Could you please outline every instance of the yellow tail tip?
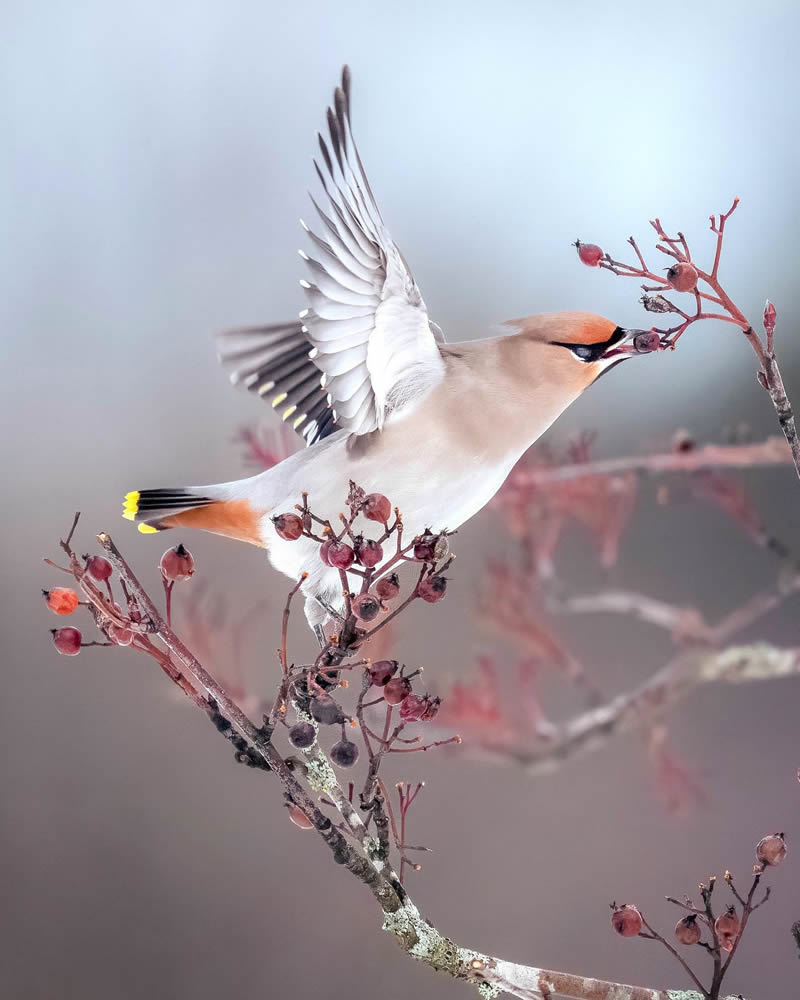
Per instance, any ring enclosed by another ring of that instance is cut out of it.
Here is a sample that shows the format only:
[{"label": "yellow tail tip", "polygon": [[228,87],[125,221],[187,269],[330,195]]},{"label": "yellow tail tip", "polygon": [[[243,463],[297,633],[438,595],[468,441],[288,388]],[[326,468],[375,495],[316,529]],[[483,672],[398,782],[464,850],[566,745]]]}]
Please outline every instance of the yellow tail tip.
[{"label": "yellow tail tip", "polygon": [[159,529],[153,526],[146,523],[139,523],[138,526],[138,531],[143,534],[158,533]]},{"label": "yellow tail tip", "polygon": [[132,491],[125,494],[123,505],[123,517],[130,520],[134,520],[134,515],[138,512],[138,508],[140,495],[140,491]]}]

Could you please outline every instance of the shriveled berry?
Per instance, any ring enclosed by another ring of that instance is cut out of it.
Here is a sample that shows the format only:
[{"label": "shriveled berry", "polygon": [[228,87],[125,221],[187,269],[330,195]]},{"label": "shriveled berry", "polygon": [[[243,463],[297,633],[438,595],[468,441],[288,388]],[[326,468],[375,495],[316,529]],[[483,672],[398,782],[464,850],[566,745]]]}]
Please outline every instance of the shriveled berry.
[{"label": "shriveled berry", "polygon": [[370,539],[365,539],[360,535],[356,540],[354,548],[355,556],[356,560],[366,567],[371,568],[379,564],[383,558],[383,550],[381,545],[377,541]]},{"label": "shriveled berry", "polygon": [[295,540],[301,536],[303,532],[303,521],[301,517],[293,513],[280,514],[272,518],[273,524],[279,537],[285,540]]},{"label": "shriveled berry", "polygon": [[73,613],[78,606],[79,602],[79,598],[76,592],[69,588],[56,587],[48,591],[43,591],[48,608],[56,614],[61,616],[65,616]]},{"label": "shriveled berry", "polygon": [[740,930],[740,922],[734,906],[730,906],[726,912],[718,917],[715,922],[715,929],[721,948],[726,951],[730,952],[738,937]]},{"label": "shriveled berry", "polygon": [[80,651],[82,643],[82,636],[80,631],[73,627],[65,627],[52,631],[54,645],[58,652],[64,655],[77,655]]},{"label": "shriveled berry", "polygon": [[358,759],[359,753],[358,745],[344,738],[332,746],[330,753],[331,761],[337,766],[343,768],[348,768],[353,766]]},{"label": "shriveled berry", "polygon": [[372,685],[380,687],[385,686],[391,679],[397,671],[398,667],[398,661],[385,659],[374,662],[371,666],[369,670]]},{"label": "shriveled berry", "polygon": [[306,749],[313,745],[316,739],[316,732],[315,728],[311,723],[305,722],[300,722],[291,728],[288,735],[289,739],[293,746],[299,749]]},{"label": "shriveled berry", "polygon": [[335,700],[329,695],[324,693],[320,693],[311,699],[309,708],[311,716],[319,723],[325,725],[341,724],[344,720],[344,715],[341,708]]},{"label": "shriveled berry", "polygon": [[696,915],[689,914],[677,922],[675,929],[675,935],[679,943],[688,946],[697,944],[701,938],[701,930],[697,923]]},{"label": "shriveled berry", "polygon": [[657,332],[653,331],[639,333],[634,337],[632,342],[634,349],[637,353],[651,353],[658,350],[661,343],[661,337]]},{"label": "shriveled berry", "polygon": [[288,814],[291,821],[299,828],[305,830],[312,829],[314,824],[300,807],[296,805],[292,805],[288,810]]},{"label": "shriveled berry", "polygon": [[573,244],[577,250],[579,258],[585,265],[594,267],[598,266],[604,255],[602,248],[595,244],[589,243],[582,243],[579,239]]},{"label": "shriveled berry", "polygon": [[107,626],[106,631],[110,639],[116,644],[120,646],[128,646],[133,642],[134,636],[134,632],[128,628],[112,623]]},{"label": "shriveled berry", "polygon": [[191,554],[182,543],[164,552],[160,561],[160,568],[164,579],[168,582],[174,582],[188,580],[194,574],[194,560]]},{"label": "shriveled berry", "polygon": [[419,561],[424,562],[431,562],[435,560],[436,556],[436,545],[438,536],[427,530],[414,540],[414,558]]},{"label": "shriveled berry", "polygon": [[698,278],[698,273],[692,264],[687,262],[676,262],[667,271],[667,279],[672,287],[681,292],[688,292],[694,290],[697,284]]},{"label": "shriveled berry", "polygon": [[391,705],[396,705],[400,704],[411,694],[412,688],[411,682],[406,677],[395,677],[387,682],[383,689],[383,696],[385,701]]},{"label": "shriveled berry", "polygon": [[624,937],[630,937],[637,936],[642,931],[643,923],[641,915],[637,908],[632,904],[623,904],[613,910],[611,919],[613,929],[619,934]]},{"label": "shriveled berry", "polygon": [[787,851],[783,833],[779,833],[764,837],[758,844],[756,850],[757,861],[764,866],[775,866],[781,863],[785,859]]},{"label": "shriveled berry", "polygon": [[431,576],[426,577],[418,583],[417,592],[418,596],[429,603],[435,603],[443,599],[446,593],[447,583],[447,577],[436,574]]},{"label": "shriveled berry", "polygon": [[91,556],[87,561],[86,568],[91,577],[98,582],[105,582],[111,577],[113,570],[111,563],[101,556]]},{"label": "shriveled berry", "polygon": [[441,698],[431,698],[428,694],[421,696],[410,694],[403,700],[399,711],[401,719],[405,722],[425,722],[430,721],[438,714]]},{"label": "shriveled berry", "polygon": [[348,543],[332,539],[328,544],[325,557],[323,559],[329,566],[342,570],[346,570],[351,566],[355,559],[355,554],[353,549]]},{"label": "shriveled berry", "polygon": [[351,606],[353,612],[359,620],[368,623],[374,621],[380,613],[381,609],[380,601],[373,595],[367,592],[359,595],[352,600]]},{"label": "shriveled berry", "polygon": [[384,601],[389,601],[395,598],[399,594],[400,588],[399,576],[395,573],[392,574],[379,580],[375,586],[375,590],[379,598]]},{"label": "shriveled berry", "polygon": [[378,493],[370,493],[365,498],[362,505],[361,510],[365,517],[370,520],[380,522],[385,524],[389,520],[392,510],[391,504],[389,500],[385,495]]}]

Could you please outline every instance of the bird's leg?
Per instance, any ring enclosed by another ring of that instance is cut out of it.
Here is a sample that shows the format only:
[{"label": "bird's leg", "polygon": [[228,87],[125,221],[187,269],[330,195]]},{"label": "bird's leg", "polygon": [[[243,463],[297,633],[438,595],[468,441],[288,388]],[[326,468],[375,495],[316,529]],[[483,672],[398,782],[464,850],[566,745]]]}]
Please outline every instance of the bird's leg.
[{"label": "bird's leg", "polygon": [[321,649],[325,648],[327,644],[327,640],[325,636],[324,627],[319,624],[315,624],[313,627]]},{"label": "bird's leg", "polygon": [[315,600],[325,609],[329,616],[338,621],[340,624],[344,622],[344,619],[341,613],[335,610],[329,603],[319,596],[315,595]]}]

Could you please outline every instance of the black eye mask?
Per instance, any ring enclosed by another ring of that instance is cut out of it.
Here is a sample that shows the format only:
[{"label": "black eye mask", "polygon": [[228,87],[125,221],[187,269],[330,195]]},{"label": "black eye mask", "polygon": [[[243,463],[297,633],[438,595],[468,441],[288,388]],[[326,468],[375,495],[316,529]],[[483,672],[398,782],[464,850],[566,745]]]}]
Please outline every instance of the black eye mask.
[{"label": "black eye mask", "polygon": [[556,346],[560,346],[569,350],[580,360],[587,363],[599,361],[612,346],[625,338],[627,332],[618,326],[606,341],[592,344],[577,344],[558,342],[551,342]]}]

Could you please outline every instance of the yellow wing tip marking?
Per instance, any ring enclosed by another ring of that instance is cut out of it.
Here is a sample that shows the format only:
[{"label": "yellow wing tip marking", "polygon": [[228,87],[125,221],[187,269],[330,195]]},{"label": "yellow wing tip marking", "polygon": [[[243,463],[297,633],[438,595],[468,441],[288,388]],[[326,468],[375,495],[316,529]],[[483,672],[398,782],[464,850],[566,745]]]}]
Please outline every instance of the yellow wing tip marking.
[{"label": "yellow wing tip marking", "polygon": [[297,405],[292,405],[285,410],[282,415],[282,420],[285,421],[297,410]]},{"label": "yellow wing tip marking", "polygon": [[272,401],[272,407],[275,408],[281,404],[287,397],[288,393],[284,392],[277,395]]},{"label": "yellow wing tip marking", "polygon": [[307,414],[303,413],[294,420],[292,426],[295,431],[303,422],[306,418]]},{"label": "yellow wing tip marking", "polygon": [[140,523],[138,526],[138,531],[143,534],[147,534],[158,533],[159,529],[153,526],[146,523]]}]

